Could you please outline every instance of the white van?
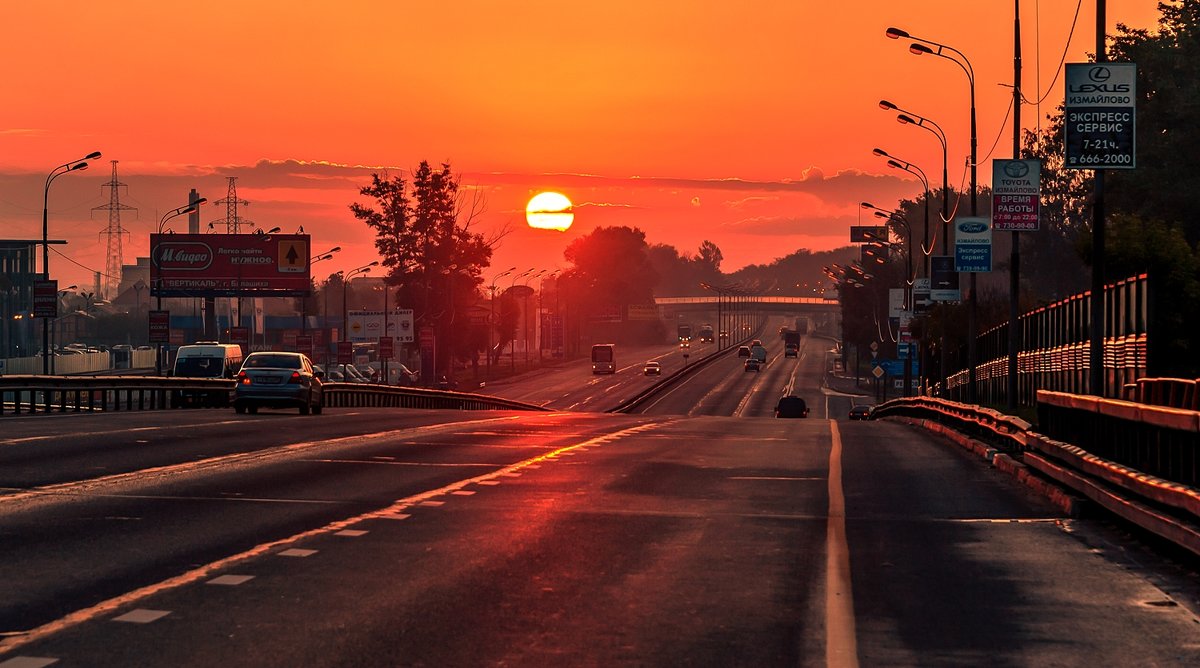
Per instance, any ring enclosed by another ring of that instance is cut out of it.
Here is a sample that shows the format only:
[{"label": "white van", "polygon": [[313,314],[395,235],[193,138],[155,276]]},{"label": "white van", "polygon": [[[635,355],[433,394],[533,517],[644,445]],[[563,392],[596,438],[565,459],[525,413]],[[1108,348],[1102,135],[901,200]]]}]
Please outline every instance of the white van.
[{"label": "white van", "polygon": [[[178,349],[171,376],[182,378],[232,379],[240,369],[243,359],[242,351],[239,345],[213,342],[199,342],[195,344],[182,346]],[[176,393],[176,406],[206,406],[227,407],[230,403],[229,391],[182,390]]]}]

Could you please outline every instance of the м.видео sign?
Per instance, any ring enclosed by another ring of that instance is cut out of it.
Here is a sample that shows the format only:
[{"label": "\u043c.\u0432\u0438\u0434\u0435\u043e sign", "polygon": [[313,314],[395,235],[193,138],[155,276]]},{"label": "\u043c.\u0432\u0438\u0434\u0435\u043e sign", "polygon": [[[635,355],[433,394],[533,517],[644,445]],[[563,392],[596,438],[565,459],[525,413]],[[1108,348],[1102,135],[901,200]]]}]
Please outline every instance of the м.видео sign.
[{"label": "\u043c.\u0432\u0438\u0434\u0435\u043e sign", "polygon": [[307,296],[311,291],[309,255],[310,235],[220,234],[151,234],[151,295],[159,297],[282,296]]}]

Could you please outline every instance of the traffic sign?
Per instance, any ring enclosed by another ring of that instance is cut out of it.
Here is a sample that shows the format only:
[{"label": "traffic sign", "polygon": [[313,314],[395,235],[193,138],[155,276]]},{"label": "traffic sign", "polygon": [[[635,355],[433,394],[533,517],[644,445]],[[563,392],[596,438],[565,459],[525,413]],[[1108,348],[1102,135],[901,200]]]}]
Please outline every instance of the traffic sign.
[{"label": "traffic sign", "polygon": [[930,261],[930,297],[931,301],[948,302],[958,301],[962,298],[959,286],[959,275],[955,269],[953,256],[931,256]]},{"label": "traffic sign", "polygon": [[[885,359],[872,361],[874,368],[872,372],[874,374],[880,369],[889,376],[904,376],[905,361],[902,359]],[[915,358],[912,362],[912,373],[915,377],[919,375],[919,362]],[[875,377],[880,377],[877,373]]]},{"label": "traffic sign", "polygon": [[1074,63],[1066,65],[1065,74],[1066,93],[1064,103],[1065,169],[1135,169],[1136,77],[1136,63]]}]

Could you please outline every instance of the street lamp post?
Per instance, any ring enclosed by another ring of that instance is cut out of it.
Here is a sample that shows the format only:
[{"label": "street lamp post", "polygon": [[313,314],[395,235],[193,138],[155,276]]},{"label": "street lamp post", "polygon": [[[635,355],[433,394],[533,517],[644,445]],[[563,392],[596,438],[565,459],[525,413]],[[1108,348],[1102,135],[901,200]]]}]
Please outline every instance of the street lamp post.
[{"label": "street lamp post", "polygon": [[[540,366],[543,362],[543,349],[545,345],[546,323],[545,312],[545,306],[542,304],[544,297],[545,280],[549,278],[555,278],[560,273],[560,269],[555,269],[542,277],[539,287],[538,306],[538,312],[539,316],[536,330],[539,334],[535,337],[538,342],[538,361]],[[555,294],[557,299],[558,286],[556,281],[555,286]],[[557,316],[557,309],[554,314]]]},{"label": "street lamp post", "polygon": [[[908,50],[915,55],[933,55],[953,62],[959,66],[967,76],[970,96],[970,164],[971,216],[978,216],[977,191],[977,134],[975,92],[975,79],[972,65],[962,52],[949,46],[912,35],[900,28],[890,27],[884,32],[889,39],[913,39]],[[977,272],[970,272],[970,293],[968,309],[968,391],[967,402],[976,403],[977,329]],[[1018,323],[1010,323],[1010,327],[1017,327]]]},{"label": "street lamp post", "polygon": [[[309,262],[310,267],[317,262],[332,259],[333,255],[341,250],[340,246],[336,246],[320,254],[310,257]],[[302,332],[306,332],[307,318],[307,303],[308,295],[303,297],[301,317]]]},{"label": "street lamp post", "polygon": [[[528,350],[530,334],[528,304],[529,306],[529,294],[533,290],[526,290],[523,296],[523,319],[524,323],[523,332],[523,346],[526,370],[528,370],[529,360],[529,355]],[[534,274],[528,276],[523,283],[523,286],[528,287],[529,283],[545,274],[547,270],[543,269]]]},{"label": "street lamp post", "polygon": [[[207,198],[202,197],[186,205],[178,207],[168,212],[160,219],[156,231],[157,236],[163,234],[167,220],[199,210],[203,203],[207,202]],[[155,345],[156,353],[156,361],[155,372],[157,376],[161,376],[163,371],[163,346],[161,342]],[[160,269],[158,280],[154,282],[154,290],[157,300],[155,310],[162,311],[162,281]],[[155,264],[159,260],[155,254]]]},{"label": "street lamp post", "polygon": [[490,372],[492,363],[493,352],[493,334],[495,327],[495,314],[494,301],[497,285],[497,281],[501,278],[510,274],[517,269],[515,266],[494,276],[489,286],[490,297],[489,304],[488,343],[488,348],[486,358],[486,368],[485,372],[487,380],[491,380]]},{"label": "street lamp post", "polygon": [[[862,202],[861,207],[868,209],[874,209],[874,216],[899,224],[906,232],[906,241],[904,245],[906,262],[905,293],[906,310],[911,314],[915,311],[915,304],[913,298],[913,287],[915,280],[912,258],[913,246],[911,226],[899,212],[879,208],[867,202]],[[913,352],[907,341],[898,341],[905,345],[904,381],[903,396],[910,396],[913,375],[912,368]],[[876,243],[893,248],[898,245],[887,239],[876,239]]]},{"label": "street lamp post", "polygon": [[[512,373],[515,373],[515,330],[510,346],[510,369]],[[511,294],[512,290],[515,286],[516,281],[527,276],[533,272],[536,268],[531,268],[523,272],[514,276],[510,284],[509,293]]]},{"label": "street lamp post", "polygon": [[[42,230],[43,264],[42,268],[43,280],[49,280],[48,249],[49,244],[48,233],[48,194],[51,183],[59,176],[65,173],[87,169],[88,161],[98,159],[101,155],[100,151],[95,151],[82,158],[65,163],[54,168],[48,175],[46,179],[44,189]],[[43,320],[43,375],[49,375],[50,371],[49,330]]]},{"label": "street lamp post", "polygon": [[363,266],[351,270],[343,274],[343,317],[342,322],[343,330],[339,341],[348,341],[348,305],[347,301],[348,287],[351,277],[360,274],[370,273],[371,268],[378,265],[378,261],[374,261]]},{"label": "street lamp post", "polygon": [[[942,256],[950,255],[949,236],[949,200],[947,139],[944,130],[934,121],[913,112],[905,110],[886,100],[881,100],[879,105],[882,109],[897,111],[897,121],[904,125],[911,125],[922,128],[932,133],[939,142],[942,149],[942,204],[940,217],[942,233]],[[943,326],[940,338],[939,349],[939,377],[944,384],[947,373],[948,356],[946,352],[945,330]],[[932,278],[931,270],[927,275]]]},{"label": "street lamp post", "polygon": [[[359,274],[369,273],[372,267],[378,266],[379,261],[372,261],[372,262],[344,273],[343,278],[343,317],[342,322],[343,330],[340,339],[343,342],[348,341],[348,313],[347,292],[349,283],[352,276]],[[345,367],[342,372],[345,373]]]}]

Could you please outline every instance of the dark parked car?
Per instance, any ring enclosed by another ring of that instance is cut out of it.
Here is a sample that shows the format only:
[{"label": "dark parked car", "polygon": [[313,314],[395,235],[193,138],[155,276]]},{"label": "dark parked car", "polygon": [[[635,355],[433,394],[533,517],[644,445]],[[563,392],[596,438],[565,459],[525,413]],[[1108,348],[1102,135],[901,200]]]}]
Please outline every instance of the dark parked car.
[{"label": "dark parked car", "polygon": [[237,413],[256,413],[259,407],[283,408],[298,407],[301,415],[321,414],[323,399],[322,373],[315,371],[309,358],[302,353],[288,352],[255,352],[246,357],[236,378],[234,397],[234,408]]},{"label": "dark parked car", "polygon": [[848,416],[850,420],[869,420],[871,415],[871,406],[865,405],[856,405],[850,408]]}]

